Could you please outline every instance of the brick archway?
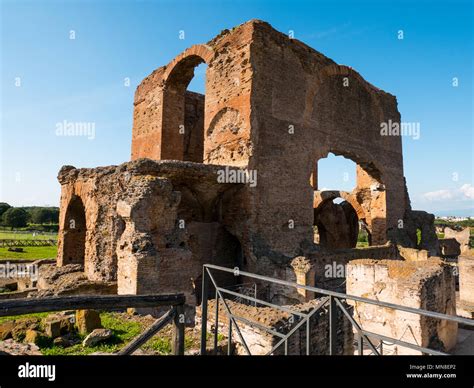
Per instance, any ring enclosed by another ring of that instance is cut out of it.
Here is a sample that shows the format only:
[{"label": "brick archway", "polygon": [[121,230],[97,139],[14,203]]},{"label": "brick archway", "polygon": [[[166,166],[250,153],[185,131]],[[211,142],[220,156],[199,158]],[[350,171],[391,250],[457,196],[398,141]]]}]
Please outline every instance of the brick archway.
[{"label": "brick archway", "polygon": [[371,245],[378,245],[385,244],[387,239],[387,205],[385,188],[383,180],[383,173],[376,162],[371,161],[368,155],[360,153],[356,155],[351,152],[342,151],[338,149],[329,149],[317,155],[316,161],[322,159],[332,153],[350,160],[356,164],[357,183],[355,188],[350,192],[334,190],[320,191],[317,190],[317,161],[311,165],[313,169],[309,175],[311,181],[314,189],[313,200],[313,208],[314,210],[326,202],[339,197],[348,202],[355,211],[359,220],[362,221],[369,235],[369,241]]},{"label": "brick archway", "polygon": [[[190,65],[193,68],[203,62],[209,65],[214,55],[213,49],[206,45],[194,45],[189,48],[176,57],[167,65],[162,77],[165,87],[169,85],[170,82],[172,82],[177,73],[178,73],[187,67],[188,70]],[[187,81],[189,82],[192,77]]]},{"label": "brick archway", "polygon": [[62,257],[63,264],[85,264],[85,246],[87,229],[85,209],[83,202],[80,196],[74,195],[67,206],[63,227],[63,240],[60,254]]},{"label": "brick archway", "polygon": [[365,220],[367,217],[365,211],[355,196],[348,192],[342,191],[314,191],[314,197],[313,208],[316,209],[321,206],[324,202],[331,201],[337,198],[341,198],[349,203],[353,208],[357,214],[359,220]]},{"label": "brick archway", "polygon": [[161,149],[160,159],[179,160],[186,160],[203,163],[204,145],[205,96],[197,93],[187,91],[188,86],[194,76],[194,68],[202,63],[209,64],[213,56],[213,51],[207,45],[195,45],[185,51],[168,64],[163,75],[163,85]]}]

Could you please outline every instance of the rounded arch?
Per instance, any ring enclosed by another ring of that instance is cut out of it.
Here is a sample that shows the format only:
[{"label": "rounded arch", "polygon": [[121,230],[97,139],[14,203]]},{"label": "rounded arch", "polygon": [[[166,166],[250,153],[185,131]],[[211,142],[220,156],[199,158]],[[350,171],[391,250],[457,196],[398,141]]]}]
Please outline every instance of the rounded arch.
[{"label": "rounded arch", "polygon": [[205,63],[209,65],[214,55],[214,52],[212,48],[206,45],[194,45],[173,59],[166,67],[166,69],[163,75],[163,79],[165,88],[175,86],[184,86],[184,91],[193,77],[194,73],[194,68],[201,63]]},{"label": "rounded arch", "polygon": [[356,196],[348,192],[342,191],[315,191],[314,196],[314,200],[313,207],[315,210],[318,208],[324,203],[328,201],[333,201],[334,199],[341,198],[349,203],[352,207],[356,213],[359,220],[364,220],[367,218],[365,210],[357,200]]},{"label": "rounded arch", "polygon": [[163,76],[162,117],[162,126],[160,146],[160,159],[175,160],[184,160],[202,163],[204,159],[204,133],[205,111],[205,95],[188,91],[187,88],[194,76],[194,68],[202,63],[209,64],[213,56],[213,50],[205,45],[195,45],[185,51],[169,63],[166,67]]},{"label": "rounded arch", "polygon": [[[370,243],[374,245],[380,245],[385,243],[387,239],[387,205],[385,188],[385,184],[383,178],[383,171],[379,166],[377,161],[372,161],[369,154],[362,150],[356,153],[351,151],[343,151],[337,148],[328,148],[321,150],[313,160],[308,176],[308,181],[313,182],[313,212],[323,204],[336,198],[341,198],[349,204],[354,210],[357,216],[358,220],[362,222],[364,228],[370,236]],[[350,192],[335,190],[319,191],[317,185],[317,173],[318,175],[317,162],[321,159],[327,157],[331,153],[344,157],[356,163],[356,187]],[[315,225],[316,217],[313,213],[313,225]]]},{"label": "rounded arch", "polygon": [[85,248],[87,228],[85,207],[81,197],[77,195],[74,195],[69,202],[66,211],[63,226],[62,224],[63,236],[63,241],[61,254],[63,259],[63,264],[80,264],[84,265],[85,261]]},{"label": "rounded arch", "polygon": [[331,153],[337,156],[341,156],[345,158],[350,160],[355,163],[374,179],[380,183],[383,183],[383,170],[376,160],[371,160],[370,155],[364,154],[361,152],[356,154],[355,152],[348,150],[342,150],[335,148],[329,148],[317,154],[313,160],[319,161],[319,160],[327,157]]}]

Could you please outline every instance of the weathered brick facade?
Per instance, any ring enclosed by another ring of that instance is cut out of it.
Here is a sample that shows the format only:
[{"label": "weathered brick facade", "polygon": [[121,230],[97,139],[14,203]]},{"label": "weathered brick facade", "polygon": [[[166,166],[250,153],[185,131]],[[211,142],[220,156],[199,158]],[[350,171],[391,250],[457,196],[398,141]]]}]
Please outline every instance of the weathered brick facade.
[{"label": "weathered brick facade", "polygon": [[[165,66],[159,68],[142,81],[135,93],[131,161],[118,166],[83,169],[64,166],[58,177],[62,187],[58,265],[84,263],[85,273],[91,280],[118,281],[119,293],[183,291],[191,305],[199,302],[201,265],[210,262],[296,281],[296,275],[291,263],[296,256],[308,256],[314,264],[334,249],[354,247],[359,220],[366,225],[372,246],[383,245],[389,241],[417,249],[416,228],[424,225],[422,243],[436,254],[436,237],[429,214],[412,212],[404,178],[401,136],[381,133],[382,124],[401,122],[396,97],[369,84],[352,68],[340,65],[299,41],[278,32],[265,22],[253,20],[224,32],[205,44],[192,46]],[[357,163],[357,186],[351,193],[318,191],[316,162],[331,152],[346,157]],[[205,95],[186,91],[196,65],[207,63]],[[261,291],[271,300],[299,301],[301,296],[266,288]],[[314,242],[314,226],[326,229],[325,241],[333,241],[325,246]],[[326,205],[337,196],[346,200],[345,210]],[[244,172],[251,182],[236,181],[232,178]]]}]

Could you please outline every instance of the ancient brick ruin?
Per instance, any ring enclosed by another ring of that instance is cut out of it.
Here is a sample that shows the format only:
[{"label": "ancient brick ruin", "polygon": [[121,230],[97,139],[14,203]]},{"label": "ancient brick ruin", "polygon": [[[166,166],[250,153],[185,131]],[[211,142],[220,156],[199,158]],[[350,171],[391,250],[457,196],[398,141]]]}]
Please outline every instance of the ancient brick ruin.
[{"label": "ancient brick ruin", "polygon": [[[118,294],[184,292],[189,306],[199,305],[202,264],[211,263],[312,285],[335,287],[324,275],[325,264],[332,263],[346,265],[351,259],[400,260],[415,256],[427,261],[441,254],[433,223],[434,217],[428,213],[412,210],[404,178],[401,136],[381,134],[381,123],[401,123],[396,98],[366,81],[352,68],[338,64],[310,47],[275,30],[265,22],[253,20],[229,30],[225,30],[206,44],[192,46],[168,64],[157,69],[142,81],[135,93],[131,161],[116,166],[82,169],[66,166],[60,170],[61,202],[58,266],[83,265],[83,274],[92,282],[116,282]],[[317,162],[331,153],[344,156],[357,164],[357,186],[352,192],[318,190]],[[259,295],[270,301],[291,304],[306,302],[312,297],[301,293],[287,293],[279,288],[258,288]],[[186,91],[199,63],[207,64],[205,95]],[[453,277],[437,284],[437,292],[444,293],[435,309],[448,313],[445,299],[454,298]],[[365,249],[355,249],[360,224],[365,225],[371,245]],[[337,196],[345,200],[340,205],[332,202]],[[237,279],[227,278],[221,281],[231,285]],[[314,228],[318,229],[319,243],[315,243]],[[386,281],[398,282],[396,273]],[[421,234],[421,241],[417,241],[417,229]]]}]

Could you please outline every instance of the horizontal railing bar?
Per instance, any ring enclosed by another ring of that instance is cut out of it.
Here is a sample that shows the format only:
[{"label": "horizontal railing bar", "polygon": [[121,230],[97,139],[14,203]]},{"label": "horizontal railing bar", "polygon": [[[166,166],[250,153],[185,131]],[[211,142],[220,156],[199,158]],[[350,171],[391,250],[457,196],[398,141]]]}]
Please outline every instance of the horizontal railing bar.
[{"label": "horizontal railing bar", "polygon": [[[421,309],[418,309],[375,300],[322,289],[314,287],[299,284],[279,279],[276,279],[261,275],[254,274],[239,270],[239,275],[266,281],[273,283],[306,290],[314,292],[323,295],[336,297],[342,299],[347,299],[378,306],[407,312],[428,317],[461,323],[469,326],[474,326],[474,321],[469,319],[444,314]],[[204,267],[205,267],[231,273],[235,273],[235,269],[217,266],[212,264],[205,264]]]},{"label": "horizontal railing bar", "polygon": [[377,355],[379,355],[379,353],[376,348],[372,343],[369,338],[362,333],[362,328],[350,314],[339,299],[335,298],[335,301],[338,306],[342,312],[350,322],[355,329],[357,330],[360,335],[364,337],[372,351]]},{"label": "horizontal railing bar", "polygon": [[279,338],[283,338],[286,336],[285,335],[267,327],[259,323],[253,321],[247,320],[247,319],[240,316],[238,316],[232,313],[226,315],[229,317],[231,317],[248,325],[256,327],[269,333],[279,337]]},{"label": "horizontal railing bar", "polygon": [[54,311],[85,309],[100,309],[104,310],[120,308],[137,307],[143,307],[174,306],[185,303],[185,296],[182,294],[162,294],[160,295],[106,295],[104,296],[94,295],[54,297],[36,298],[23,298],[0,301],[0,317],[16,315]]},{"label": "horizontal railing bar", "polygon": [[251,301],[270,307],[283,311],[284,311],[293,315],[297,315],[302,317],[306,317],[308,315],[283,306],[281,306],[255,298],[242,294],[237,293],[221,287],[217,287],[218,290],[225,293],[238,297]]},{"label": "horizontal railing bar", "polygon": [[409,348],[433,355],[445,355],[443,356],[449,355],[449,354],[442,352],[423,347],[403,341],[399,340],[379,334],[378,334],[362,329],[362,333],[367,336],[376,338],[382,340],[386,341]]},{"label": "horizontal railing bar", "polygon": [[[310,320],[313,315],[329,302],[329,298],[325,296],[313,310],[311,310],[307,317],[306,317],[299,322],[286,334],[287,339],[293,334],[304,324]],[[275,351],[285,340],[286,339],[282,339],[275,345],[273,347],[266,355],[270,355],[275,352]]]}]

